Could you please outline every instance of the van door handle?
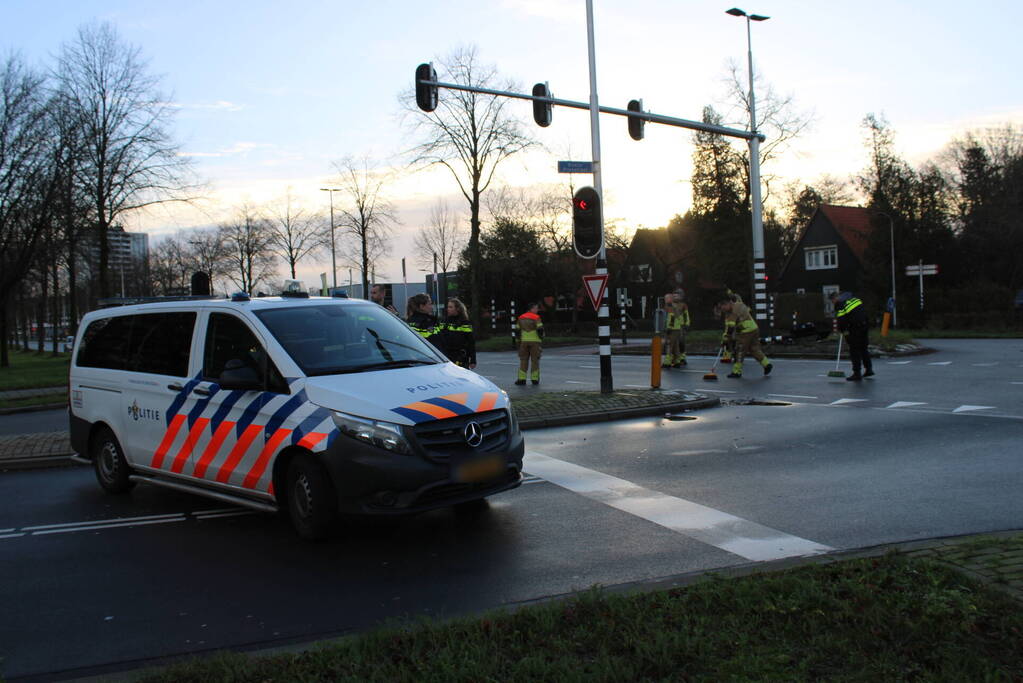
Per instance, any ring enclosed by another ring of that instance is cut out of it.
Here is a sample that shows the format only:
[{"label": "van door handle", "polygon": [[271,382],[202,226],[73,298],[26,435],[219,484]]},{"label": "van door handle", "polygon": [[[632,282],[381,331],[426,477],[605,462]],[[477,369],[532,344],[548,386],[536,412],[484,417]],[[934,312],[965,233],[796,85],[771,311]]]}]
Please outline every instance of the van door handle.
[{"label": "van door handle", "polygon": [[203,396],[210,396],[211,394],[210,390],[205,388],[199,387],[193,388],[193,393]]},{"label": "van door handle", "polygon": [[184,387],[180,384],[174,383],[175,384],[171,384],[167,385],[167,388],[173,391],[182,391]]}]

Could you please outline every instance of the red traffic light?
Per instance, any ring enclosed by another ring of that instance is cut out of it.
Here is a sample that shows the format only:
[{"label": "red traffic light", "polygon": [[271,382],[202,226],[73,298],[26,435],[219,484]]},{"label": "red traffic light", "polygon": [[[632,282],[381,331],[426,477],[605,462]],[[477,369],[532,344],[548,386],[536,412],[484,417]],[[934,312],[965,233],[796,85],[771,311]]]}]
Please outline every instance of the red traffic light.
[{"label": "red traffic light", "polygon": [[586,200],[582,198],[577,198],[575,201],[576,208],[582,211],[588,211],[590,207]]}]

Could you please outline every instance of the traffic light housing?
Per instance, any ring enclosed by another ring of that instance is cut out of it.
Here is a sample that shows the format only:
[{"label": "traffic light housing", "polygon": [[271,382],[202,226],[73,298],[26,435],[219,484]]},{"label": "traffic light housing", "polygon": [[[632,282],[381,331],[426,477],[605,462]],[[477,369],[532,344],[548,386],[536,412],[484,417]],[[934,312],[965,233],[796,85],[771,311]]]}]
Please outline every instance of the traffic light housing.
[{"label": "traffic light housing", "polygon": [[[646,121],[640,118],[628,116],[628,130],[630,135],[633,139],[638,141],[644,139],[644,130]],[[642,100],[634,100],[628,101],[627,110],[633,112],[642,112]]]},{"label": "traffic light housing", "polygon": [[573,197],[573,239],[575,248],[578,254],[584,258],[592,258],[598,255],[602,246],[603,236],[602,210],[600,197],[594,188],[587,186],[579,189]]},{"label": "traffic light housing", "polygon": [[[533,100],[533,114],[535,122],[542,127],[548,127],[552,121],[552,111],[553,107],[552,103]],[[532,93],[534,97],[551,97],[551,93],[547,83],[538,83],[533,86]]]},{"label": "traffic light housing", "polygon": [[428,63],[423,63],[416,68],[415,79],[416,101],[419,108],[426,112],[431,112],[436,109],[438,101],[438,89],[436,85],[431,85],[420,82],[424,80],[436,82],[437,79],[436,72],[432,64]]}]

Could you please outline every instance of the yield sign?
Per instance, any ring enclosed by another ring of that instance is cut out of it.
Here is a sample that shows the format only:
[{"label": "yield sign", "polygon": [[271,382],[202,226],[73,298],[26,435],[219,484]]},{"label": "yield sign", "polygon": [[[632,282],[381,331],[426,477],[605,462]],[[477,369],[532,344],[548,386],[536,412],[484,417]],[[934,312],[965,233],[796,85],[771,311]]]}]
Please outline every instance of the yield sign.
[{"label": "yield sign", "polygon": [[594,309],[598,311],[600,302],[603,298],[606,289],[608,276],[605,274],[596,274],[594,275],[584,275],[583,279],[586,290]]}]

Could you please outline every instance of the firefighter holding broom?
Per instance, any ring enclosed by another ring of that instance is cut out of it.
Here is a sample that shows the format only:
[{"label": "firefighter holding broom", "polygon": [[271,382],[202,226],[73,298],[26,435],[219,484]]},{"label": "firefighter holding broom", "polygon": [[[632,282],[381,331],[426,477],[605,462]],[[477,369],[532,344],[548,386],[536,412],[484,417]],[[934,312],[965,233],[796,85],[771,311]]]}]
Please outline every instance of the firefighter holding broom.
[{"label": "firefighter holding broom", "polygon": [[742,363],[745,356],[750,355],[761,364],[765,376],[771,373],[773,366],[761,349],[759,339],[759,329],[750,312],[749,307],[744,304],[733,293],[726,291],[719,298],[718,307],[725,317],[726,330],[725,335],[734,350],[732,371],[727,377],[732,378],[741,378],[743,369]]},{"label": "firefighter holding broom", "polygon": [[669,293],[665,295],[665,308],[667,313],[665,335],[665,358],[663,366],[673,368],[679,368],[687,364],[685,343],[687,331],[690,325],[690,318],[688,306],[684,301],[684,294],[680,291],[673,294]]}]

